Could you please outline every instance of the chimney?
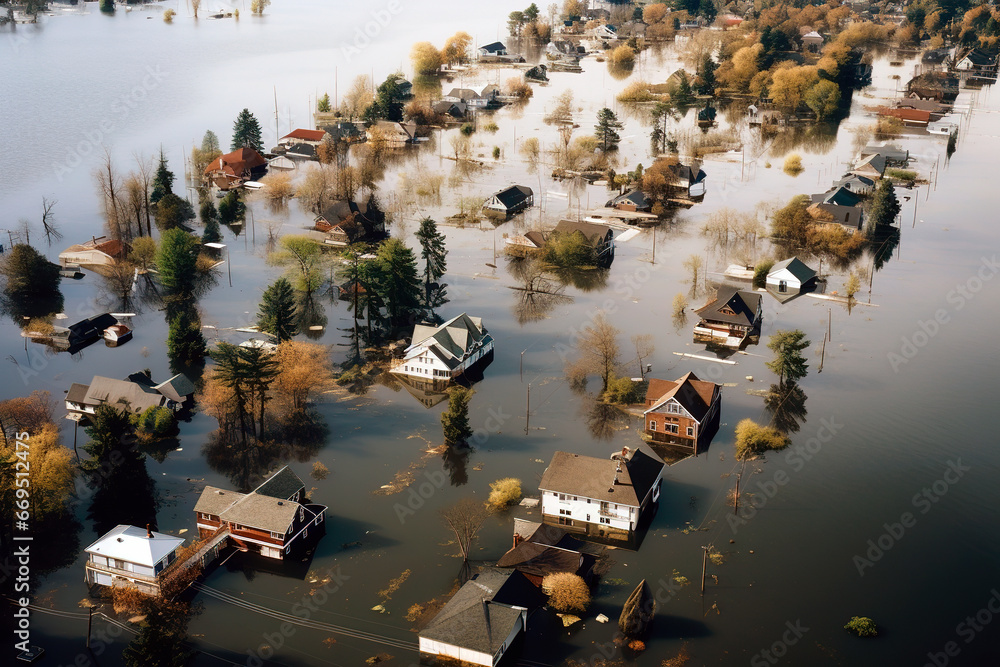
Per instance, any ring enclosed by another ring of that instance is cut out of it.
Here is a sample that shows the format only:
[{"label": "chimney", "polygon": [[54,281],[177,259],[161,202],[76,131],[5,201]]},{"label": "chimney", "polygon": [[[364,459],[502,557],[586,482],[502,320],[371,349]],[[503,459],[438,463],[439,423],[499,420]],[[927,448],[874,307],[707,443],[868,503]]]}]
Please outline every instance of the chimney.
[{"label": "chimney", "polygon": [[621,454],[623,458],[628,459],[630,450],[628,446],[623,446]]},{"label": "chimney", "polygon": [[517,547],[521,540],[522,539],[520,535],[514,532],[513,537],[513,547]]},{"label": "chimney", "polygon": [[146,538],[150,539],[154,538],[152,532],[150,528],[150,524],[147,523],[146,526],[147,533]]}]

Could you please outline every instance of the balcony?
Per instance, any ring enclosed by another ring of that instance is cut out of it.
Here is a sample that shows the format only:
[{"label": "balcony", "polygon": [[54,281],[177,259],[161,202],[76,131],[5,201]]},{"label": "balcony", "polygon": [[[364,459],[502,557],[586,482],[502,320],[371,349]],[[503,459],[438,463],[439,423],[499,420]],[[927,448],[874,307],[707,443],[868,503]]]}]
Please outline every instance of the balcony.
[{"label": "balcony", "polygon": [[138,581],[147,582],[151,584],[158,584],[158,579],[156,576],[144,574],[124,569],[120,569],[112,566],[101,565],[90,560],[86,561],[86,569],[95,570],[93,571]]}]

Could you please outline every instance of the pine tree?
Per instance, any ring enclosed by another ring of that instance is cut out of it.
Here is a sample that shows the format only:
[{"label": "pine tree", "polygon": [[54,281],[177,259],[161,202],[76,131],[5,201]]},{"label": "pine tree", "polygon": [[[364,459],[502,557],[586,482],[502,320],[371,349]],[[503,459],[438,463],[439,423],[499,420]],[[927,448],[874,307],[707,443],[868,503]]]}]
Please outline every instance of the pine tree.
[{"label": "pine tree", "polygon": [[894,187],[889,179],[881,179],[872,198],[868,215],[870,228],[875,229],[893,224],[901,209],[900,205],[895,193]]},{"label": "pine tree", "polygon": [[714,96],[715,92],[716,82],[715,72],[718,67],[710,55],[706,54],[704,57],[698,72],[698,79],[697,92],[702,95],[710,95]]},{"label": "pine tree", "polygon": [[168,168],[168,164],[163,150],[161,146],[158,165],[154,178],[152,191],[149,198],[151,204],[155,204],[165,196],[172,193],[172,185],[175,179],[174,174]]},{"label": "pine tree", "polygon": [[[424,280],[425,305],[431,307],[431,284],[437,282],[446,272],[446,249],[444,236],[438,231],[436,222],[428,216],[421,221],[419,230],[415,234],[421,247],[421,256],[425,263],[423,272]],[[444,286],[437,287],[434,301],[438,302],[443,298]]]},{"label": "pine tree", "polygon": [[295,329],[295,310],[294,293],[291,285],[287,279],[279,278],[264,291],[258,313],[258,325],[261,331],[269,333],[275,337],[279,343],[290,339],[297,333]]},{"label": "pine tree", "polygon": [[805,333],[800,330],[778,330],[770,338],[767,347],[775,353],[775,358],[767,363],[768,368],[779,375],[779,386],[783,386],[786,381],[793,382],[805,377],[808,371],[808,364],[800,352],[811,344],[805,337]]},{"label": "pine tree", "polygon": [[679,82],[673,95],[672,98],[678,106],[683,106],[691,104],[693,100],[693,92],[688,78],[686,73],[682,71],[679,74]]},{"label": "pine tree", "polygon": [[390,325],[400,325],[419,309],[420,289],[416,259],[412,250],[397,238],[390,238],[381,245],[378,251],[376,261],[379,279],[377,288],[378,294],[385,306]]},{"label": "pine tree", "polygon": [[167,342],[167,349],[172,365],[177,367],[198,364],[204,361],[207,350],[206,342],[201,331],[200,322],[196,315],[193,318],[188,309],[183,309],[174,319],[170,321]]},{"label": "pine tree", "polygon": [[618,131],[623,128],[623,124],[619,121],[615,113],[610,108],[604,107],[598,113],[598,122],[595,128],[595,135],[602,146],[602,150],[606,151],[616,149],[621,139]]},{"label": "pine tree", "polygon": [[444,444],[449,447],[466,444],[467,439],[473,434],[468,417],[469,403],[473,392],[466,388],[458,386],[452,388],[448,391],[449,397],[448,409],[440,415],[443,429]]},{"label": "pine tree", "polygon": [[133,427],[127,407],[121,404],[101,403],[89,417],[90,425],[84,428],[90,440],[83,448],[91,457],[90,461],[86,462],[84,466],[94,469],[103,464],[113,464],[113,452],[128,450],[134,441]]},{"label": "pine tree", "polygon": [[169,292],[176,295],[186,295],[190,293],[194,285],[198,247],[196,239],[183,230],[175,228],[168,230],[162,234],[156,257],[156,264],[159,275],[160,284]]},{"label": "pine tree", "polygon": [[249,110],[245,108],[239,114],[234,124],[233,135],[231,147],[233,151],[246,147],[251,148],[259,153],[263,153],[262,132],[260,124],[256,118]]},{"label": "pine tree", "polygon": [[317,111],[321,113],[331,112],[331,102],[328,93],[324,93],[324,95],[318,99],[317,104]]}]

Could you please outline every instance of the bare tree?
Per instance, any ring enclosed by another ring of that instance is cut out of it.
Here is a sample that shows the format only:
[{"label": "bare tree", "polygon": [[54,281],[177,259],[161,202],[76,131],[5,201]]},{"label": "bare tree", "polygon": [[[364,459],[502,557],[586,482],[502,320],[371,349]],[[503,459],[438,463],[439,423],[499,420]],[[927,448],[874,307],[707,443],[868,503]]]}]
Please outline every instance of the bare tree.
[{"label": "bare tree", "polygon": [[574,367],[576,374],[583,373],[588,374],[595,373],[601,376],[602,382],[602,393],[607,390],[608,383],[613,373],[618,366],[620,350],[617,340],[620,331],[608,321],[604,313],[600,313],[594,320],[590,326],[583,330],[577,342],[577,348],[580,356]]},{"label": "bare tree", "polygon": [[691,271],[692,279],[692,294],[696,294],[698,282],[699,272],[703,265],[703,261],[700,255],[694,254],[683,261],[683,266]]},{"label": "bare tree", "polygon": [[466,498],[441,511],[444,521],[453,532],[461,554],[465,561],[469,560],[472,544],[475,540],[480,529],[490,513],[484,505],[470,498]]},{"label": "bare tree", "polygon": [[97,182],[99,195],[102,199],[102,207],[108,227],[109,232],[113,238],[127,241],[126,232],[122,224],[126,222],[123,203],[121,179],[115,170],[109,150],[105,149],[104,159],[101,165],[95,172],[95,178]]},{"label": "bare tree", "polygon": [[151,204],[149,200],[155,168],[154,160],[150,157],[146,157],[140,153],[133,154],[136,165],[136,170],[134,174],[142,188],[143,198],[144,218],[147,236],[152,236],[151,225]]},{"label": "bare tree", "polygon": [[636,334],[631,337],[631,341],[635,349],[640,372],[640,376],[644,377],[644,360],[652,355],[655,351],[654,337],[650,334]]},{"label": "bare tree", "polygon": [[46,237],[47,243],[51,246],[52,241],[61,239],[63,236],[55,222],[54,218],[53,209],[57,201],[48,199],[43,197],[42,202],[43,206],[42,219],[42,223],[43,231]]},{"label": "bare tree", "polygon": [[373,91],[374,87],[369,76],[365,75],[359,75],[354,80],[350,89],[345,95],[341,107],[341,111],[351,122],[361,116],[374,99]]},{"label": "bare tree", "polygon": [[23,235],[25,244],[30,246],[30,234],[32,225],[29,219],[25,218],[20,218],[18,222],[19,222],[19,234]]},{"label": "bare tree", "polygon": [[123,184],[124,194],[124,203],[123,210],[126,215],[127,240],[131,241],[133,236],[143,236],[143,216],[145,205],[145,198],[140,178],[133,172],[128,175]]}]

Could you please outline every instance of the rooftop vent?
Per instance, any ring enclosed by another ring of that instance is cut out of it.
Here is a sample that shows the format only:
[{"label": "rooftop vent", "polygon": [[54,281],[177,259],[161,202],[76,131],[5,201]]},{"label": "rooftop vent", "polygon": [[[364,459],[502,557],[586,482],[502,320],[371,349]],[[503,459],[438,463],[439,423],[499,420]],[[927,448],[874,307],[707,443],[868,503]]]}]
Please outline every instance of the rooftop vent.
[{"label": "rooftop vent", "polygon": [[279,506],[284,504],[283,503],[282,501],[278,501],[277,503]]}]

